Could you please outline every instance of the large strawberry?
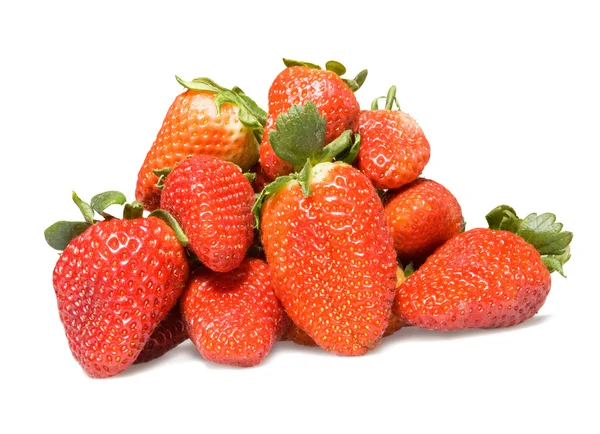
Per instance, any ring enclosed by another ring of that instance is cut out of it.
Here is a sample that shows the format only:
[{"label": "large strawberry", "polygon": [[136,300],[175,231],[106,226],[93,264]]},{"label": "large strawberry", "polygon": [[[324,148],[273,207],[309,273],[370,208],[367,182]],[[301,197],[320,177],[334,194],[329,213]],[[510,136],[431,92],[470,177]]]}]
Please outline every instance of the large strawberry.
[{"label": "large strawberry", "polygon": [[424,178],[420,178],[396,190],[387,190],[384,200],[386,218],[394,241],[394,245],[400,260],[407,263],[411,261],[422,262],[438,247],[448,240],[462,231],[464,223],[461,207],[456,199],[448,189],[435,181]]},{"label": "large strawberry", "polygon": [[247,367],[256,365],[260,363],[280,337],[285,322],[284,311],[274,293],[270,283],[269,268],[265,262],[254,258],[246,258],[238,268],[227,273],[217,273],[207,269],[198,269],[192,275],[181,300],[181,312],[186,325],[186,329],[192,341],[205,359],[216,363]]},{"label": "large strawberry", "polygon": [[[274,144],[283,155],[297,152],[305,157],[306,164],[300,173],[280,178],[265,188],[257,201],[256,211],[262,206],[260,221],[261,236],[275,291],[293,322],[303,330],[322,348],[341,355],[362,355],[377,344],[387,327],[396,278],[395,253],[380,199],[370,181],[355,168],[342,162],[318,162],[331,159],[331,144],[322,150],[325,120],[319,116],[314,104],[306,102],[305,106],[295,106],[278,120],[277,139]],[[318,157],[311,157],[306,148],[312,148]]]},{"label": "large strawberry", "polygon": [[136,189],[136,198],[150,211],[159,207],[160,191],[157,184],[163,170],[170,168],[186,157],[194,155],[209,155],[229,161],[239,166],[245,171],[251,168],[258,160],[258,149],[266,119],[266,113],[237,87],[230,90],[223,88],[207,78],[197,78],[190,82],[176,78],[187,89],[177,97],[167,112],[161,128],[139,171]]},{"label": "large strawberry", "polygon": [[[414,180],[420,175],[430,158],[430,146],[421,128],[414,119],[402,111],[395,96],[396,88],[392,86],[387,95],[385,109],[378,109],[378,98],[374,100],[370,110],[361,111],[358,120],[358,126],[357,130],[361,137],[361,145],[357,160],[357,166],[373,183],[379,189],[391,189],[398,188]],[[399,110],[393,110],[394,102]]]},{"label": "large strawberry", "polygon": [[169,212],[177,221],[188,238],[187,247],[210,269],[221,272],[229,271],[239,266],[252,243],[254,235],[254,220],[252,210],[255,198],[253,189],[249,181],[234,164],[211,156],[199,155],[182,160],[165,179],[160,202],[161,208]]},{"label": "large strawberry", "polygon": [[324,144],[328,144],[339,136],[344,130],[354,129],[359,114],[360,108],[354,93],[363,83],[367,75],[367,70],[361,71],[354,80],[340,78],[346,71],[345,67],[338,62],[333,61],[327,62],[325,70],[314,64],[283,59],[286,67],[275,79],[270,88],[268,98],[268,114],[260,149],[260,162],[264,171],[271,179],[288,174],[295,170],[300,170],[303,166],[297,167],[275,152],[270,141],[270,132],[275,130],[278,117],[289,110],[294,105],[301,105],[310,100],[318,107],[319,113],[326,118],[326,132]]},{"label": "large strawberry", "polygon": [[569,245],[573,233],[562,231],[562,224],[556,222],[553,214],[531,214],[521,220],[510,206],[500,206],[489,213],[487,217],[490,228],[471,229],[451,239],[436,251],[401,287],[395,298],[394,311],[401,319],[415,326],[438,330],[454,330],[468,328],[483,328],[506,327],[521,323],[536,314],[545,302],[551,286],[550,273],[555,270],[564,275],[561,267],[570,258]]},{"label": "large strawberry", "polygon": [[[108,206],[126,201],[122,194],[108,192],[92,198],[91,205],[82,201],[73,193],[74,199],[84,214],[85,222],[58,222],[47,229],[45,235],[49,244],[62,252],[53,272],[53,283],[57,299],[59,314],[73,355],[90,377],[108,377],[120,373],[135,361],[157,326],[173,307],[184,288],[188,276],[189,268],[185,252],[172,228],[157,217],[142,217],[142,207],[140,203],[125,206],[126,219],[113,218],[104,211]],[[96,223],[94,210],[108,219]]]}]

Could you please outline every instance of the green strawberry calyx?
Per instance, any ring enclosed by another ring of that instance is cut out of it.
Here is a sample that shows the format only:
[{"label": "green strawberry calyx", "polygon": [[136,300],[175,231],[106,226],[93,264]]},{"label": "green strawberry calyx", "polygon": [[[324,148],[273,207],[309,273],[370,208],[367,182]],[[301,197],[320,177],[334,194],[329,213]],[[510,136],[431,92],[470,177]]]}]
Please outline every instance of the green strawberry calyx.
[{"label": "green strawberry calyx", "polygon": [[[354,93],[361,88],[366,79],[369,71],[365,69],[359,72],[353,80],[341,77],[346,73],[346,67],[341,63],[335,60],[331,60],[327,62],[326,61],[325,70],[333,72],[343,80]],[[320,70],[324,69],[320,67],[320,66],[310,62],[300,61],[284,58],[283,61],[286,67],[300,66]]]},{"label": "green strawberry calyx", "polygon": [[[46,228],[44,235],[47,243],[56,250],[63,251],[72,240],[84,232],[93,225],[101,221],[96,218],[96,213],[105,220],[117,218],[105,211],[112,205],[124,205],[123,210],[123,218],[130,220],[143,217],[143,205],[137,201],[130,203],[126,203],[126,198],[123,193],[116,191],[107,191],[93,196],[89,203],[84,201],[73,191],[72,194],[72,199],[81,212],[84,221],[59,221]],[[187,238],[173,217],[165,211],[161,210],[157,210],[150,214],[162,219],[170,225],[177,236],[179,241],[184,247],[187,243]]]},{"label": "green strawberry calyx", "polygon": [[203,77],[195,78],[191,81],[185,81],[176,75],[176,80],[183,86],[188,89],[192,90],[212,92],[216,94],[215,99],[215,103],[217,110],[217,115],[220,115],[221,109],[223,104],[228,103],[238,106],[238,117],[241,123],[251,129],[260,144],[267,117],[267,113],[253,100],[243,92],[240,88],[236,86],[231,89],[224,88],[209,78]]},{"label": "green strawberry calyx", "polygon": [[490,229],[509,231],[520,236],[536,248],[542,258],[543,263],[550,272],[556,271],[564,277],[566,277],[562,266],[571,258],[570,246],[573,236],[572,232],[563,231],[563,224],[556,221],[556,215],[549,213],[538,214],[532,213],[522,219],[518,217],[514,209],[507,205],[500,205],[485,215]]},{"label": "green strawberry calyx", "polygon": [[385,103],[384,110],[393,110],[394,104],[399,112],[401,108],[397,98],[396,97],[396,86],[392,85],[388,91],[387,95],[378,97],[373,100],[371,106],[371,110],[379,110],[379,102],[381,99],[385,99]]}]

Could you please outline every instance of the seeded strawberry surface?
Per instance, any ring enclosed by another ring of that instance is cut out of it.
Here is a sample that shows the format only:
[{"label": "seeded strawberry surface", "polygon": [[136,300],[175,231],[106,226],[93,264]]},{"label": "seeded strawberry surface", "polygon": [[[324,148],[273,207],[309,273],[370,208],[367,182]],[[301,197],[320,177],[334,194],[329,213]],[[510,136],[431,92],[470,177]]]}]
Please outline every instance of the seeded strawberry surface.
[{"label": "seeded strawberry surface", "polygon": [[220,116],[217,116],[214,93],[188,90],[177,96],[169,109],[155,141],[147,155],[138,175],[136,190],[136,199],[144,204],[146,209],[153,210],[159,207],[160,191],[156,186],[158,178],[152,171],[156,169],[172,168],[180,161],[189,156],[198,155],[210,155],[233,163],[245,170],[249,169],[258,161],[258,144],[252,131],[241,123],[237,115],[239,107],[229,104],[222,104]]},{"label": "seeded strawberry surface", "polygon": [[542,262],[539,254],[534,247],[518,236],[506,231],[479,228],[467,231],[451,239],[441,247],[411,276],[402,285],[395,298],[394,311],[401,319],[415,326],[438,330],[454,330],[466,328],[487,328],[512,326],[531,318],[543,305],[550,290],[550,274]]},{"label": "seeded strawberry surface", "polygon": [[191,339],[204,358],[216,363],[247,367],[259,364],[282,334],[285,321],[283,308],[274,293],[270,282],[269,267],[264,261],[247,257],[238,268],[228,273],[216,273],[206,269],[200,269],[194,272],[182,297],[181,308],[187,331]]},{"label": "seeded strawberry surface", "polygon": [[430,159],[430,146],[422,130],[413,118],[404,112],[393,110],[370,110],[361,111],[358,120],[358,131],[361,137],[361,143],[356,162],[357,166],[373,183],[377,188],[386,189],[398,188],[417,179]]},{"label": "seeded strawberry surface", "polygon": [[254,192],[250,183],[237,167],[220,159],[210,156],[195,156],[182,161],[166,178],[161,199],[161,208],[171,213],[179,223],[189,240],[188,247],[200,260],[205,265],[215,271],[224,272],[232,270],[241,263],[254,238],[254,218],[251,210],[255,200]]},{"label": "seeded strawberry surface", "polygon": [[186,256],[172,229],[159,219],[151,217],[131,220],[114,219],[97,223],[72,241],[62,253],[54,269],[53,280],[60,317],[73,355],[89,376],[96,377],[108,377],[119,373],[133,363],[160,321],[165,318],[182,292],[189,272]]},{"label": "seeded strawberry surface", "polygon": [[386,225],[382,204],[369,180],[354,168],[344,164],[325,163],[315,166],[310,197],[304,197],[299,184],[293,180],[264,203],[261,219],[261,230],[264,249],[272,271],[274,289],[291,319],[323,348],[341,355],[361,355],[377,344],[387,326],[396,278],[396,263],[392,240]]}]

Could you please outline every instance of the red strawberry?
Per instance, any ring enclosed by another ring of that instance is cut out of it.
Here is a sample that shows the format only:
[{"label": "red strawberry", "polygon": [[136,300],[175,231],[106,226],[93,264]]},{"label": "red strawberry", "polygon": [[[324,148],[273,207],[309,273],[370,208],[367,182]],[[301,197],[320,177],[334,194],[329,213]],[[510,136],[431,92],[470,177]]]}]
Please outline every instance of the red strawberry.
[{"label": "red strawberry", "polygon": [[239,266],[252,243],[254,235],[252,208],[255,198],[251,184],[236,166],[215,157],[201,155],[188,158],[179,163],[166,178],[161,198],[161,208],[172,214],[179,224],[189,240],[187,246],[206,266],[213,270],[221,272],[229,271]]},{"label": "red strawberry", "polygon": [[422,130],[413,118],[399,110],[392,110],[393,103],[397,101],[395,97],[396,90],[393,85],[388,94],[385,109],[379,110],[377,104],[379,98],[374,101],[370,111],[361,111],[358,120],[358,132],[361,137],[361,144],[357,159],[357,166],[373,183],[378,189],[391,189],[398,188],[416,179],[420,175],[430,158],[430,146]]},{"label": "red strawberry", "polygon": [[569,246],[573,233],[561,232],[563,224],[555,223],[555,216],[551,214],[531,214],[521,221],[511,207],[502,206],[493,210],[487,217],[491,229],[481,228],[469,230],[451,239],[436,251],[401,287],[395,298],[394,311],[401,319],[415,326],[438,330],[454,330],[468,328],[483,328],[506,327],[521,323],[536,314],[544,303],[551,287],[550,272],[556,270],[562,274],[562,266],[570,257]]},{"label": "red strawberry", "polygon": [[259,364],[269,352],[271,348],[281,335],[284,321],[284,312],[271,287],[268,264],[258,259],[246,258],[238,268],[227,273],[218,273],[205,269],[199,269],[193,273],[182,297],[181,308],[187,331],[192,341],[205,359],[217,363],[247,367]]},{"label": "red strawberry", "polygon": [[271,179],[291,173],[294,169],[293,164],[283,159],[274,152],[269,135],[275,129],[277,119],[282,113],[286,113],[293,105],[300,104],[310,101],[316,105],[320,114],[326,118],[326,129],[325,144],[329,143],[342,134],[345,130],[354,129],[359,113],[360,108],[354,93],[362,84],[366,78],[367,70],[362,71],[354,80],[346,80],[339,77],[347,71],[340,63],[333,61],[327,63],[327,70],[323,70],[316,65],[283,59],[287,67],[278,75],[272,84],[269,91],[268,115],[260,148],[260,162],[264,171]]},{"label": "red strawberry", "polygon": [[259,107],[238,88],[231,90],[225,89],[208,79],[200,78],[187,82],[177,78],[180,83],[188,89],[177,97],[169,109],[155,141],[147,155],[138,175],[136,190],[136,198],[150,211],[159,207],[160,191],[156,185],[159,180],[160,172],[154,172],[167,168],[173,168],[176,163],[189,156],[198,155],[209,155],[229,161],[239,166],[245,171],[251,168],[258,160],[258,144],[262,136],[266,115]]},{"label": "red strawberry", "polygon": [[449,239],[457,235],[462,231],[464,222],[460,205],[452,193],[439,183],[424,178],[420,178],[396,190],[388,190],[384,200],[386,218],[394,241],[394,245],[399,258],[402,262],[416,261],[421,262],[437,248]]},{"label": "red strawberry", "polygon": [[251,172],[255,174],[255,176],[251,183],[255,193],[260,193],[264,188],[267,185],[271,182],[271,179],[267,176],[259,162],[251,169]]},{"label": "red strawberry", "polygon": [[[163,221],[155,217],[141,218],[142,205],[125,207],[126,213],[132,220],[111,218],[103,211],[108,205],[122,201],[110,199],[111,194],[99,195],[92,199],[91,206],[83,202],[74,194],[74,198],[84,213],[86,223],[59,222],[47,229],[45,233],[47,241],[53,247],[63,251],[54,269],[53,283],[57,299],[60,318],[63,324],[70,348],[76,360],[90,377],[108,377],[120,373],[134,362],[157,326],[173,307],[184,288],[189,270],[186,255],[173,230]],[[94,210],[111,219],[94,224]]]},{"label": "red strawberry", "polygon": [[135,364],[148,362],[160,357],[189,338],[185,329],[185,325],[181,317],[179,303],[177,303],[163,320],[158,325],[146,343],[143,349],[135,360]]}]

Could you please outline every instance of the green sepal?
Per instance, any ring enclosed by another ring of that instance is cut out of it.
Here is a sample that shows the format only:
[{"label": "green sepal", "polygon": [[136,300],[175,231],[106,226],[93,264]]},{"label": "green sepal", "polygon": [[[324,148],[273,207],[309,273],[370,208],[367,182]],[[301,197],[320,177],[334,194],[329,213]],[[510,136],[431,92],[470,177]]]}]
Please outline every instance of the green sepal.
[{"label": "green sepal", "polygon": [[173,169],[169,167],[165,167],[165,168],[158,169],[154,169],[152,170],[153,174],[157,176],[159,178],[158,179],[155,185],[161,191],[164,187],[165,180],[167,176],[171,173]]},{"label": "green sepal", "polygon": [[255,228],[259,230],[260,222],[260,216],[262,207],[264,202],[266,198],[273,195],[282,189],[286,185],[293,180],[296,179],[297,175],[288,175],[279,177],[265,187],[258,195],[254,204],[252,210],[254,216]]},{"label": "green sepal", "polygon": [[125,204],[123,211],[123,219],[131,220],[142,217],[144,208],[142,203],[138,201],[134,201],[130,204]]},{"label": "green sepal", "polygon": [[93,224],[86,222],[58,221],[47,228],[44,232],[44,237],[49,246],[59,251],[63,251],[73,239],[89,228]]},{"label": "green sepal", "polygon": [[313,159],[318,158],[323,150],[326,132],[326,120],[319,112],[317,107],[312,101],[308,101],[303,105],[293,105],[287,112],[279,115],[276,121],[276,128],[269,133],[269,140],[276,155],[280,158],[291,163],[296,171],[300,171],[308,159]]},{"label": "green sepal", "polygon": [[346,130],[339,136],[334,140],[324,147],[321,152],[317,159],[317,163],[324,162],[331,162],[336,157],[341,154],[345,151],[349,149],[353,143],[353,132],[350,130]]},{"label": "green sepal", "polygon": [[411,276],[416,271],[415,268],[414,264],[411,260],[403,269],[404,277],[407,278]]},{"label": "green sepal", "polygon": [[94,224],[94,211],[92,207],[88,203],[81,200],[77,194],[72,190],[72,199],[77,206],[81,212],[83,216],[85,221],[90,224]]},{"label": "green sepal", "polygon": [[348,79],[342,78],[343,81],[347,84],[350,89],[354,92],[358,91],[362,86],[364,83],[366,79],[368,74],[368,69],[363,69],[365,70],[360,71],[354,79]]},{"label": "green sepal", "polygon": [[253,183],[256,178],[256,173],[252,172],[245,172],[247,173],[243,173],[243,174],[250,183]]},{"label": "green sepal", "polygon": [[183,247],[186,247],[188,243],[188,238],[181,228],[179,224],[176,220],[170,213],[162,209],[158,209],[151,212],[147,217],[155,217],[161,219],[171,227],[175,233],[178,240]]},{"label": "green sepal", "polygon": [[[357,74],[353,79],[341,78],[350,88],[355,93],[364,83],[368,74],[368,70],[364,69]],[[346,67],[341,63],[335,60],[326,61],[326,70],[330,71],[341,77],[347,72]],[[301,66],[321,70],[322,68],[318,65],[312,63],[283,58],[283,61],[286,67]]]},{"label": "green sepal", "polygon": [[569,244],[572,240],[573,236],[572,232],[564,231],[561,223],[556,222],[556,215],[549,213],[539,214],[533,213],[523,219],[519,219],[514,209],[506,205],[502,205],[493,209],[486,217],[490,229],[506,230],[520,236],[533,246],[535,247],[542,257],[542,260],[550,272],[557,271],[563,276],[565,276],[563,266],[571,257]]},{"label": "green sepal", "polygon": [[299,66],[308,67],[314,69],[318,69],[318,70],[322,69],[320,66],[309,62],[300,61],[284,58],[283,57],[283,62],[286,67]]},{"label": "green sepal", "polygon": [[90,202],[90,205],[93,210],[97,212],[101,215],[106,219],[115,218],[112,216],[104,212],[109,206],[114,205],[122,205],[126,202],[126,198],[124,194],[120,192],[116,191],[107,191],[93,196]]},{"label": "green sepal", "polygon": [[312,169],[313,167],[310,160],[307,159],[306,163],[300,172],[298,173],[297,180],[301,187],[304,197],[309,197],[312,193],[311,189],[310,184],[312,180]]},{"label": "green sepal", "polygon": [[347,71],[344,65],[339,62],[333,60],[329,60],[331,61],[326,62],[325,69],[329,71],[333,72],[339,76],[343,76]]},{"label": "green sepal", "polygon": [[356,133],[353,137],[353,140],[349,148],[346,149],[340,154],[336,157],[336,161],[342,161],[348,164],[352,164],[356,158],[360,150],[361,138],[360,134]]},{"label": "green sepal", "polygon": [[373,100],[371,104],[371,110],[379,110],[379,100],[385,99],[385,110],[393,110],[395,104],[397,110],[400,111],[401,109],[398,99],[396,97],[396,86],[392,85],[388,91],[387,95],[378,97]]}]

